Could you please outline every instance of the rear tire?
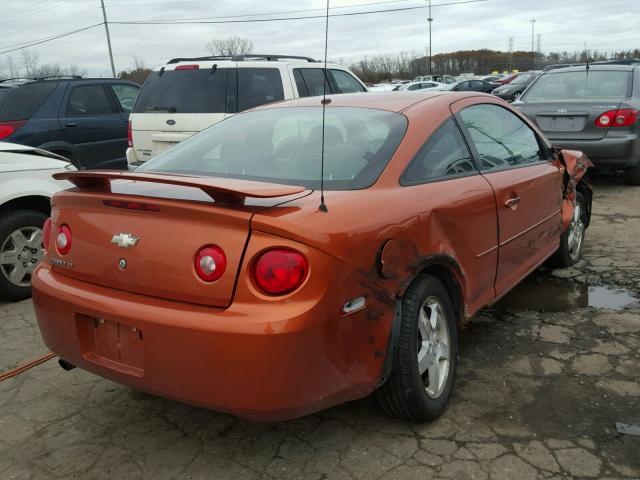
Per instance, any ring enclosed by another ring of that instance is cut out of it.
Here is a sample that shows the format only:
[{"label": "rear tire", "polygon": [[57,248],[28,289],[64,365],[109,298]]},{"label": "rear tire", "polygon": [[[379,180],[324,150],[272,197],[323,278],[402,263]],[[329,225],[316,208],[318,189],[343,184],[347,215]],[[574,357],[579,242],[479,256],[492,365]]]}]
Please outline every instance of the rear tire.
[{"label": "rear tire", "polygon": [[630,184],[636,186],[640,186],[640,159],[639,159],[637,164],[633,167],[628,168],[626,172],[627,176],[627,179]]},{"label": "rear tire", "polygon": [[44,254],[42,243],[42,227],[48,215],[32,210],[14,210],[0,216],[0,298],[7,300],[14,301],[25,299],[31,296],[31,273],[39,261],[43,258]]},{"label": "rear tire", "polygon": [[587,206],[583,194],[577,191],[576,200],[576,207],[574,211],[574,215],[568,228],[561,236],[560,246],[548,262],[550,266],[557,268],[563,268],[572,266],[578,262],[582,257],[587,222]]},{"label": "rear tire", "polygon": [[451,300],[445,287],[439,279],[429,274],[420,277],[409,287],[403,300],[398,344],[393,361],[392,371],[387,381],[376,392],[377,399],[382,409],[390,415],[413,421],[433,421],[443,413],[447,406],[453,387],[457,363],[458,340],[457,321]]}]

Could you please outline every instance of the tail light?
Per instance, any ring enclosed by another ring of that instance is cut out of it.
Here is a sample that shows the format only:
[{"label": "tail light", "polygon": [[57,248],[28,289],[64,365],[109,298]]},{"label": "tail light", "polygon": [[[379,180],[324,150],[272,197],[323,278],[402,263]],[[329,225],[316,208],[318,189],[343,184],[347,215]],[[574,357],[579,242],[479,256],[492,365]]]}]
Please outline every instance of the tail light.
[{"label": "tail light", "polygon": [[64,255],[68,254],[71,248],[72,241],[72,237],[70,228],[66,225],[62,225],[57,229],[56,240],[56,250],[60,255]]},{"label": "tail light", "polygon": [[51,218],[47,218],[44,223],[42,230],[42,237],[43,247],[45,251],[48,251],[50,245],[51,229]]},{"label": "tail light", "polygon": [[128,143],[128,147],[133,148],[132,129],[132,127],[131,120],[128,121],[127,137]]},{"label": "tail light", "polygon": [[255,264],[254,275],[256,283],[265,293],[273,295],[280,295],[288,293],[296,289],[303,283],[307,276],[308,272],[308,263],[306,258],[300,253],[293,250],[285,249],[273,249],[264,253],[260,256]]},{"label": "tail light", "polygon": [[226,268],[226,257],[223,250],[219,247],[214,245],[204,247],[197,252],[194,264],[196,272],[200,279],[206,282],[212,282],[218,280],[223,274]]},{"label": "tail light", "polygon": [[638,116],[638,111],[633,109],[621,109],[617,110],[612,110],[605,112],[598,117],[595,122],[595,126],[603,128],[632,126],[636,123]]},{"label": "tail light", "polygon": [[175,67],[175,70],[197,70],[199,69],[199,65],[197,64],[188,64],[184,65],[180,65]]},{"label": "tail light", "polygon": [[4,139],[12,135],[22,127],[26,122],[26,120],[19,120],[21,121],[16,121],[0,122],[0,140]]}]

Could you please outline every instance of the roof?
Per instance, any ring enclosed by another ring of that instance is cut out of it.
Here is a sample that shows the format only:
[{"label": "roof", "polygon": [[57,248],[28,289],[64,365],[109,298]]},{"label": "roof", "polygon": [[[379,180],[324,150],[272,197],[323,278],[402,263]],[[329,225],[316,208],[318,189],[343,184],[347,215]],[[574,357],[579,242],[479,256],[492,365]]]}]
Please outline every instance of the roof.
[{"label": "roof", "polygon": [[[639,67],[631,65],[609,64],[589,64],[589,70],[598,71],[626,71],[630,72]],[[569,72],[581,71],[585,71],[587,68],[586,63],[585,65],[573,66],[558,68],[551,69],[546,71],[544,75],[555,74],[559,74]]]},{"label": "roof", "polygon": [[[327,99],[331,101],[326,107],[355,107],[376,109],[397,112],[401,112],[418,103],[426,101],[437,103],[442,101],[451,102],[464,97],[482,95],[477,92],[447,92],[437,91],[433,92],[407,91],[400,91],[396,92],[362,93],[327,95]],[[255,108],[257,110],[286,107],[321,107],[322,96],[315,97],[307,97],[268,104]]]}]

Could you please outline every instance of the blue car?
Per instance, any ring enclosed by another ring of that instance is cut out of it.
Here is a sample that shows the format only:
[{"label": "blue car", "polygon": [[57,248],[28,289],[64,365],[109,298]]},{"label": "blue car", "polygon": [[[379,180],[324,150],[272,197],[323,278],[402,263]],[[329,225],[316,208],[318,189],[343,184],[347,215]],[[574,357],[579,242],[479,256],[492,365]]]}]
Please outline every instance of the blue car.
[{"label": "blue car", "polygon": [[85,79],[76,77],[50,78],[44,79],[30,79],[18,81],[0,81],[0,140],[44,149],[66,157],[79,168],[86,169],[102,168],[115,169],[127,169],[126,157],[128,118],[141,87],[133,82],[115,79]]}]

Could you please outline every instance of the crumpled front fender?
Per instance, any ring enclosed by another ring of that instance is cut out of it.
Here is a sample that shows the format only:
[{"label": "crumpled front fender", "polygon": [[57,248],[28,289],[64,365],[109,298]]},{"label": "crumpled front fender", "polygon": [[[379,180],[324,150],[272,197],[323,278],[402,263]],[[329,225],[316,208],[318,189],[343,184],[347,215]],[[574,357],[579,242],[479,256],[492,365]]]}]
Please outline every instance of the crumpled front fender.
[{"label": "crumpled front fender", "polygon": [[554,158],[563,173],[563,202],[562,209],[563,231],[567,229],[573,215],[576,202],[576,193],[579,185],[584,188],[590,193],[593,190],[585,175],[588,169],[594,166],[593,164],[583,152],[574,150],[563,150],[554,148]]}]

